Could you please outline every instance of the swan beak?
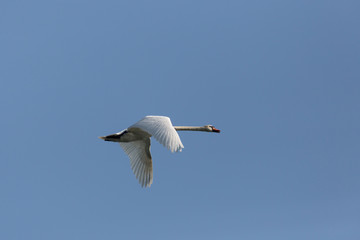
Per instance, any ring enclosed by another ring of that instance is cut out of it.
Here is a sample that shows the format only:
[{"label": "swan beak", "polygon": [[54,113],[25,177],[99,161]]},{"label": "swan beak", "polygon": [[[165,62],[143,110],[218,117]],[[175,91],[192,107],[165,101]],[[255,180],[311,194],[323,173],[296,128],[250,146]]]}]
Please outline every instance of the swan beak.
[{"label": "swan beak", "polygon": [[97,138],[104,140],[107,139],[105,138],[107,137],[105,137],[101,136]]},{"label": "swan beak", "polygon": [[220,133],[220,130],[215,128],[216,127],[213,127],[212,131],[218,133]]}]

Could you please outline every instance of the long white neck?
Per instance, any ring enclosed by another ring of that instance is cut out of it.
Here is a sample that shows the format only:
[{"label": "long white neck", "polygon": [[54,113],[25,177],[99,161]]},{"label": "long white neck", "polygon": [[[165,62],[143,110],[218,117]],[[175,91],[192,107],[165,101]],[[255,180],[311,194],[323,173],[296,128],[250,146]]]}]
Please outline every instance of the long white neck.
[{"label": "long white neck", "polygon": [[206,126],[174,126],[175,130],[178,131],[201,131],[210,132],[211,130]]}]

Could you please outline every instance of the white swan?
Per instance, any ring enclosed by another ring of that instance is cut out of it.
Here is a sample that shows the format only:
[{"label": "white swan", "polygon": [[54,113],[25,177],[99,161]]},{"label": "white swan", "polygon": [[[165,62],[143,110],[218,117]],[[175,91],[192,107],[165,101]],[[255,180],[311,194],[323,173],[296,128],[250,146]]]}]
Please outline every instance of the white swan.
[{"label": "white swan", "polygon": [[220,131],[213,126],[209,125],[199,127],[181,126],[173,126],[169,118],[165,116],[147,116],[128,128],[120,132],[99,138],[106,141],[119,142],[121,146],[130,159],[131,168],[142,187],[150,187],[153,181],[153,175],[152,160],[150,152],[150,137],[152,136],[172,152],[181,151],[184,147],[177,132],[175,131],[196,131],[215,132],[220,133]]}]

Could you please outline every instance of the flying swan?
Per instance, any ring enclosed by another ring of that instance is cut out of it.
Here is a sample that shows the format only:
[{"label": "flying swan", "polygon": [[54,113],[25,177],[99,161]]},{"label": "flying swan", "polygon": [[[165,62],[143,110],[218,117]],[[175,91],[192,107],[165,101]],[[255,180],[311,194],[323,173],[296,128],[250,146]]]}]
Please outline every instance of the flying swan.
[{"label": "flying swan", "polygon": [[199,131],[220,133],[221,132],[212,125],[198,126],[197,127],[191,126],[173,126],[169,117],[163,116],[146,116],[146,117],[121,132],[105,136],[98,138],[105,140],[105,141],[118,142],[130,159],[131,168],[142,187],[150,187],[153,181],[153,175],[152,158],[150,152],[150,137],[152,136],[172,152],[176,152],[181,151],[184,147],[177,132],[175,131]]}]

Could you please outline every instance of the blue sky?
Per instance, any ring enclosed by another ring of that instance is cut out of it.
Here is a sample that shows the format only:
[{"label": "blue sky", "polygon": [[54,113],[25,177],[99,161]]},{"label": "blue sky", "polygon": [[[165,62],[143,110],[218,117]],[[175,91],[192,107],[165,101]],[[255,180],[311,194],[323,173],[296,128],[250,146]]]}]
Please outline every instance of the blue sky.
[{"label": "blue sky", "polygon": [[[360,207],[360,139],[360,80],[359,1],[98,1],[19,1],[0,2],[0,102],[1,106],[0,199],[0,238],[9,240],[32,239],[264,239],[360,239]],[[150,189],[142,189],[131,171],[128,158],[118,145],[101,141],[96,137],[121,131],[146,115],[165,115],[170,117],[174,125],[199,125],[212,124],[222,130],[221,134],[181,132],[180,136],[185,147],[184,152],[173,154],[153,140],[154,183]]]}]

